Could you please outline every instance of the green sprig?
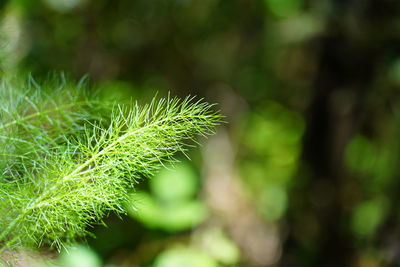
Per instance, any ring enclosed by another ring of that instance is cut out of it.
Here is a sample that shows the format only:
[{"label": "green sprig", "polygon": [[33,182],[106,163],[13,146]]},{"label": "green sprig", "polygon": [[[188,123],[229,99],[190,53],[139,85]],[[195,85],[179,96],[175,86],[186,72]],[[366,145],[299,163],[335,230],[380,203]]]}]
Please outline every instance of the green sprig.
[{"label": "green sprig", "polygon": [[124,213],[123,204],[136,183],[144,177],[150,177],[166,162],[174,161],[174,155],[178,152],[185,152],[188,146],[199,135],[205,136],[213,133],[216,125],[221,122],[221,116],[212,109],[213,105],[189,97],[181,101],[177,98],[155,99],[149,104],[140,107],[136,102],[126,106],[116,105],[105,105],[84,95],[83,90],[67,89],[72,87],[64,81],[56,94],[48,94],[42,89],[29,89],[33,84],[38,87],[33,81],[24,86],[19,85],[20,90],[14,90],[16,83],[4,79],[0,85],[0,95],[2,100],[0,106],[0,171],[2,171],[0,183],[0,251],[22,247],[35,247],[45,244],[60,248],[90,233],[86,230],[89,225],[100,222],[104,216],[111,212],[119,214]]}]

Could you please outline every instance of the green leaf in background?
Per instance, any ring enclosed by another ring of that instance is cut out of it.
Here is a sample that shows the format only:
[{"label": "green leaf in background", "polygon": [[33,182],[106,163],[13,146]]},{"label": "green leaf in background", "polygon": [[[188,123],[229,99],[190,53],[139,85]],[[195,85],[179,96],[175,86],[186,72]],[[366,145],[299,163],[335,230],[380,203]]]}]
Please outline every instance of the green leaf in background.
[{"label": "green leaf in background", "polygon": [[35,265],[35,267],[77,267],[81,266],[88,267],[99,267],[103,266],[102,261],[97,253],[88,247],[81,245],[75,245],[63,250],[60,257],[56,261],[52,262],[42,263]]},{"label": "green leaf in background", "polygon": [[246,124],[242,140],[243,143],[246,148],[243,152],[245,158],[240,163],[241,172],[250,193],[256,200],[258,209],[265,219],[269,221],[276,221],[280,219],[286,211],[288,204],[287,193],[289,185],[298,169],[301,150],[301,142],[305,127],[305,123],[299,114],[276,102],[271,101],[256,113],[250,115]]},{"label": "green leaf in background", "polygon": [[386,143],[385,140],[373,140],[361,135],[356,135],[349,143],[346,148],[345,158],[347,167],[353,172],[358,175],[363,186],[370,191],[377,192],[388,185],[391,181],[392,173],[394,169],[398,166],[398,162],[395,157],[397,154],[397,147]]},{"label": "green leaf in background", "polygon": [[207,216],[207,211],[204,203],[195,200],[172,202],[164,205],[148,193],[142,192],[137,192],[131,196],[131,207],[127,207],[127,210],[130,215],[150,228],[158,228],[172,232],[184,230],[194,227],[203,221]]},{"label": "green leaf in background", "polygon": [[88,1],[85,0],[43,0],[45,4],[49,6],[51,8],[59,12],[67,12],[84,4]]},{"label": "green leaf in background", "polygon": [[88,247],[80,245],[79,245],[72,248],[67,252],[64,251],[61,256],[60,261],[60,265],[63,267],[75,267],[79,266],[92,267],[101,267],[102,265],[101,260],[97,254],[92,250]]},{"label": "green leaf in background", "polygon": [[392,65],[389,71],[389,77],[396,85],[400,85],[400,61],[398,58]]},{"label": "green leaf in background", "polygon": [[219,266],[218,264],[212,257],[200,250],[192,248],[180,247],[176,247],[165,251],[158,256],[155,261],[153,267],[211,267],[215,267]]},{"label": "green leaf in background", "polygon": [[301,10],[302,0],[266,0],[266,4],[270,12],[279,17],[289,17],[298,14]]},{"label": "green leaf in background", "polygon": [[239,249],[235,243],[227,237],[221,229],[217,228],[211,227],[202,232],[200,236],[202,246],[203,250],[209,254],[215,259],[219,262],[228,265],[232,265],[237,264],[240,258],[240,253]]},{"label": "green leaf in background", "polygon": [[284,214],[287,208],[288,202],[287,194],[285,189],[281,186],[270,186],[265,188],[265,189],[261,195],[260,199],[261,205],[261,212],[265,218],[271,221],[275,221],[280,219]]},{"label": "green leaf in background", "polygon": [[358,235],[363,236],[368,236],[373,234],[384,218],[388,207],[387,199],[383,197],[380,197],[364,202],[358,205],[353,212],[351,224],[353,232]]},{"label": "green leaf in background", "polygon": [[144,192],[137,192],[132,195],[130,199],[130,206],[126,207],[129,214],[150,228],[159,228],[168,231],[179,231],[188,229],[201,223],[207,216],[207,210],[204,204],[194,198],[198,188],[198,178],[191,168],[188,163],[180,163],[175,167],[171,167],[163,170],[150,181],[150,189],[152,194]]},{"label": "green leaf in background", "polygon": [[183,163],[179,164],[175,167],[172,166],[167,169],[162,169],[155,178],[150,181],[150,186],[152,191],[157,199],[161,201],[170,202],[182,201],[193,197],[198,189],[198,180],[197,176],[194,172],[188,163]]},{"label": "green leaf in background", "polygon": [[377,148],[374,143],[373,143],[365,137],[361,136],[356,136],[351,140],[346,149],[346,162],[349,168],[356,171],[363,172],[368,172],[372,169],[376,167],[378,152]]}]

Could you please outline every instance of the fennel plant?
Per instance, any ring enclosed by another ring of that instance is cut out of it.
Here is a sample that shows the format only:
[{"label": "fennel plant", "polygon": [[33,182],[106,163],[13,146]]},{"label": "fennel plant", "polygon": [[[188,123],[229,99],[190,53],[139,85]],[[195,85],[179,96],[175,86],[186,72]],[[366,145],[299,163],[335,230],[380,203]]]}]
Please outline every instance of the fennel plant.
[{"label": "fennel plant", "polygon": [[212,109],[213,105],[189,97],[183,100],[175,98],[161,98],[143,106],[133,103],[125,105],[103,103],[85,94],[84,83],[70,84],[63,79],[58,82],[48,83],[40,86],[32,79],[25,83],[3,78],[0,84],[0,253],[20,248],[35,248],[45,245],[59,249],[89,234],[86,228],[94,223],[101,223],[104,216],[111,212],[119,214],[124,213],[123,204],[138,181],[143,178],[150,177],[166,162],[174,161],[174,155],[178,152],[184,153],[191,141],[195,141],[197,135],[208,135],[213,133],[216,125],[221,122],[221,116]]}]

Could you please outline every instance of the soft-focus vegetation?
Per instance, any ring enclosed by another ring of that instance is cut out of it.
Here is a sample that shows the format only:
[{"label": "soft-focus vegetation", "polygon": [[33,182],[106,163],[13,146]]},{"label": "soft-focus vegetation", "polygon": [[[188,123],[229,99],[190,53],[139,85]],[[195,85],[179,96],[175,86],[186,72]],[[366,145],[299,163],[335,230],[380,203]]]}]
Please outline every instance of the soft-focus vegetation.
[{"label": "soft-focus vegetation", "polygon": [[[122,220],[111,212],[104,221],[108,225],[85,229],[97,236],[59,255],[46,252],[28,256],[38,263],[51,260],[63,266],[77,266],[78,262],[88,266],[395,266],[400,260],[399,240],[400,172],[399,166],[400,150],[400,71],[399,32],[400,2],[395,0],[234,0],[230,1],[214,0],[37,0],[2,0],[0,4],[0,76],[26,76],[27,72],[39,80],[49,76],[49,72],[65,72],[75,81],[87,75],[98,90],[97,98],[102,101],[128,101],[132,99],[145,103],[155,95],[196,95],[210,103],[217,103],[228,123],[220,127],[215,136],[200,140],[203,149],[186,151],[191,161],[181,154],[179,163],[168,165],[151,180],[139,185],[121,208],[127,213]],[[0,151],[10,151],[1,143]]]}]

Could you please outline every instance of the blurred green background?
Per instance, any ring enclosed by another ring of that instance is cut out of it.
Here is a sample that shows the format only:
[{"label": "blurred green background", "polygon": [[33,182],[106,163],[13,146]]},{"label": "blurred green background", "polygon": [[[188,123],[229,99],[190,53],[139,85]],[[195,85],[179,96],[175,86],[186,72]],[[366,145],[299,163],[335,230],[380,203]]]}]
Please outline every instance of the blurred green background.
[{"label": "blurred green background", "polygon": [[97,226],[90,230],[97,236],[57,256],[45,256],[61,266],[152,266],[156,267],[265,266],[399,266],[400,253],[400,1],[393,0],[63,0],[0,0],[0,74],[22,75],[30,72],[37,79],[43,79],[51,72],[65,72],[74,80],[86,75],[104,98],[125,99],[133,98],[143,102],[155,95],[196,95],[217,104],[229,123],[219,128],[216,136],[200,141],[203,146],[190,152],[191,162],[181,157],[181,162],[164,170],[147,183],[142,183],[126,205],[127,215],[122,220],[112,215],[106,219],[107,227]]}]

